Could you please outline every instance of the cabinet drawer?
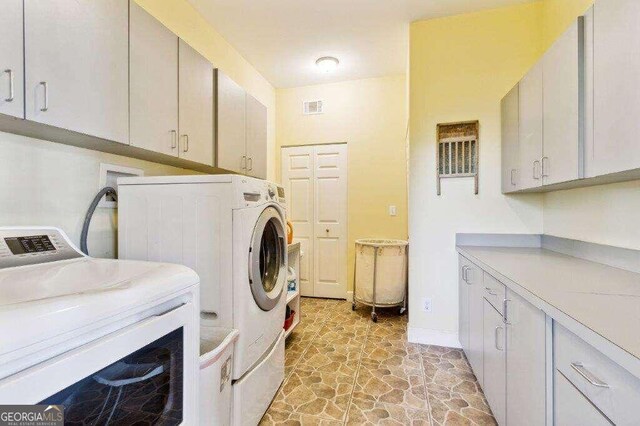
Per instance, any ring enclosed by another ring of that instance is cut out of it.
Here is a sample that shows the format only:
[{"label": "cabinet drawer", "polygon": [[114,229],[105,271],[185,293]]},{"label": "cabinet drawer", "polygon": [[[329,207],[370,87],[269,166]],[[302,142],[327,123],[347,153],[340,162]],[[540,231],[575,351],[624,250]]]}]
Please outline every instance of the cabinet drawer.
[{"label": "cabinet drawer", "polygon": [[605,415],[617,425],[628,425],[637,424],[637,407],[640,407],[640,380],[575,335],[556,323],[554,323],[554,361],[556,369],[561,373]]},{"label": "cabinet drawer", "polygon": [[503,304],[506,297],[506,286],[487,273],[485,271],[483,283],[484,287],[483,293],[484,297],[500,314],[504,316],[504,308]]},{"label": "cabinet drawer", "polygon": [[609,426],[612,424],[574,385],[568,381],[564,375],[556,371],[554,379],[555,387],[555,405],[554,421],[556,425],[604,426]]}]

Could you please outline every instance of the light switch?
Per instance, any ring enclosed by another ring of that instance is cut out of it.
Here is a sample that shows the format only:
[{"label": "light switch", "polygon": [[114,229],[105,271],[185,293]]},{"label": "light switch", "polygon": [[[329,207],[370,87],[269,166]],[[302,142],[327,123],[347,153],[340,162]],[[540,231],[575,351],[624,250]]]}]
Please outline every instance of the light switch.
[{"label": "light switch", "polygon": [[396,216],[397,214],[397,210],[395,205],[390,205],[389,208],[389,215],[392,216]]}]

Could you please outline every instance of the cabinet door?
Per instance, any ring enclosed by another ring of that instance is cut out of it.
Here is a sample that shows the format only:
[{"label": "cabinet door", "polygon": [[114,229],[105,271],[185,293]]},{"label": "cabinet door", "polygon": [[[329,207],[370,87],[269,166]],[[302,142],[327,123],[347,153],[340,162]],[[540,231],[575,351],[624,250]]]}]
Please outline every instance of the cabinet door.
[{"label": "cabinet door", "polygon": [[556,371],[554,375],[554,422],[556,425],[595,426],[609,426],[613,425],[579,390],[560,373]]},{"label": "cabinet door", "polygon": [[467,281],[467,276],[470,262],[463,257],[459,256],[459,332],[459,340],[462,348],[468,355],[469,351],[469,300],[470,286]]},{"label": "cabinet door", "polygon": [[24,94],[23,23],[23,0],[3,0],[2,5],[2,12],[0,16],[0,52],[2,52],[0,59],[0,92],[0,113],[24,119]]},{"label": "cabinet door", "polygon": [[263,179],[267,178],[267,108],[252,96],[247,94],[246,97],[246,137],[247,173],[252,176]]},{"label": "cabinet door", "polygon": [[480,385],[483,386],[483,308],[484,300],[483,296],[484,292],[484,272],[475,265],[471,264],[469,271],[467,275],[470,286],[469,293],[469,349],[467,353],[467,358]]},{"label": "cabinet door", "polygon": [[178,37],[133,1],[130,5],[130,144],[164,154],[178,156]]},{"label": "cabinet door", "polygon": [[541,172],[542,142],[543,134],[543,72],[542,63],[538,62],[520,82],[519,87],[519,118],[519,174],[518,179],[521,189],[538,187],[542,185]]},{"label": "cabinet door", "polygon": [[224,169],[239,173],[245,173],[247,168],[246,159],[246,114],[246,100],[245,91],[229,77],[218,70],[217,75],[217,166]]},{"label": "cabinet door", "polygon": [[588,177],[633,169],[640,167],[640,145],[637,138],[640,132],[640,91],[640,57],[637,53],[640,49],[640,2],[636,0],[605,0],[594,3],[594,48],[593,55],[594,136],[593,144],[587,152]]},{"label": "cabinet door", "polygon": [[506,413],[506,368],[505,345],[505,327],[502,316],[489,302],[485,300],[483,313],[484,333],[483,339],[484,343],[483,357],[484,367],[484,393],[496,420],[499,425],[505,425]]},{"label": "cabinet door", "polygon": [[26,106],[26,119],[110,140],[129,144],[129,58],[128,21],[129,9],[127,0],[49,0],[49,1],[24,1],[25,25]]},{"label": "cabinet door", "polygon": [[542,60],[543,68],[543,121],[544,125],[543,138],[543,157],[541,161],[543,180],[543,184],[547,185],[579,179],[583,176],[582,170],[583,136],[581,129],[583,105],[583,44],[584,40],[583,19],[579,17],[545,54]]},{"label": "cabinet door", "polygon": [[179,40],[179,120],[180,150],[179,156],[188,160],[213,166],[214,162],[214,73],[212,64],[205,58],[182,40]]},{"label": "cabinet door", "polygon": [[545,424],[546,412],[545,398],[546,394],[545,384],[546,364],[545,314],[512,291],[507,290],[506,358],[506,396],[507,400],[506,417],[508,424],[524,426],[528,425],[535,426]]},{"label": "cabinet door", "polygon": [[518,181],[520,176],[519,163],[519,85],[517,85],[502,99],[501,106],[501,110],[502,142],[501,146],[502,156],[502,192],[507,193],[515,191],[519,189]]}]

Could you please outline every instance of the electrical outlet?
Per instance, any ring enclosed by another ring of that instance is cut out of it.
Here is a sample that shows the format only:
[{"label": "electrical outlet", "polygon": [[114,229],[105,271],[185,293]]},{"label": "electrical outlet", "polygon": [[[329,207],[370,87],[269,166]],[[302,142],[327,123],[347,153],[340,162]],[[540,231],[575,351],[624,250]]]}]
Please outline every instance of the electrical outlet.
[{"label": "electrical outlet", "polygon": [[397,210],[395,205],[390,205],[389,208],[389,215],[392,216],[396,216],[397,214]]},{"label": "electrical outlet", "polygon": [[432,312],[432,299],[430,298],[425,298],[424,300],[423,307],[425,312],[430,313]]}]

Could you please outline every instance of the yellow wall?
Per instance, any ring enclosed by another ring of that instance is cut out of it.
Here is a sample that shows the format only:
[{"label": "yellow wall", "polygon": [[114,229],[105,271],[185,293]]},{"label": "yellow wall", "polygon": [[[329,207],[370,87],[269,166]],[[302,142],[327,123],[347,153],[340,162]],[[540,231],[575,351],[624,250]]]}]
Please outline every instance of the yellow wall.
[{"label": "yellow wall", "polygon": [[275,180],[275,138],[276,94],[273,86],[224,39],[187,0],[134,0],[171,30],[212,62],[214,66],[220,69],[238,83],[249,93],[264,104],[268,110],[268,179]]},{"label": "yellow wall", "polygon": [[578,16],[583,14],[593,3],[593,0],[542,0],[543,38],[543,46],[545,50],[557,39]]},{"label": "yellow wall", "polygon": [[[501,195],[501,135],[500,100],[519,80],[541,55],[542,4],[535,3],[412,23],[410,30],[410,188],[409,192],[410,274],[410,338],[414,341],[425,341],[447,345],[457,344],[458,285],[455,234],[461,232],[536,233],[542,231],[542,196],[535,194],[509,198]],[[441,196],[436,195],[436,124],[467,120],[480,120],[479,195],[474,195],[472,179],[451,179],[443,182]],[[423,312],[424,298],[432,298],[433,313]]]},{"label": "yellow wall", "polygon": [[[352,288],[354,249],[354,241],[359,238],[407,238],[406,141],[406,130],[407,122],[405,77],[401,75],[277,90],[277,170],[280,177],[280,146],[348,142],[348,270],[349,288]],[[303,116],[302,111],[303,100],[322,99],[325,110],[325,114]],[[397,216],[391,218],[388,214],[388,205],[397,205]]]}]

